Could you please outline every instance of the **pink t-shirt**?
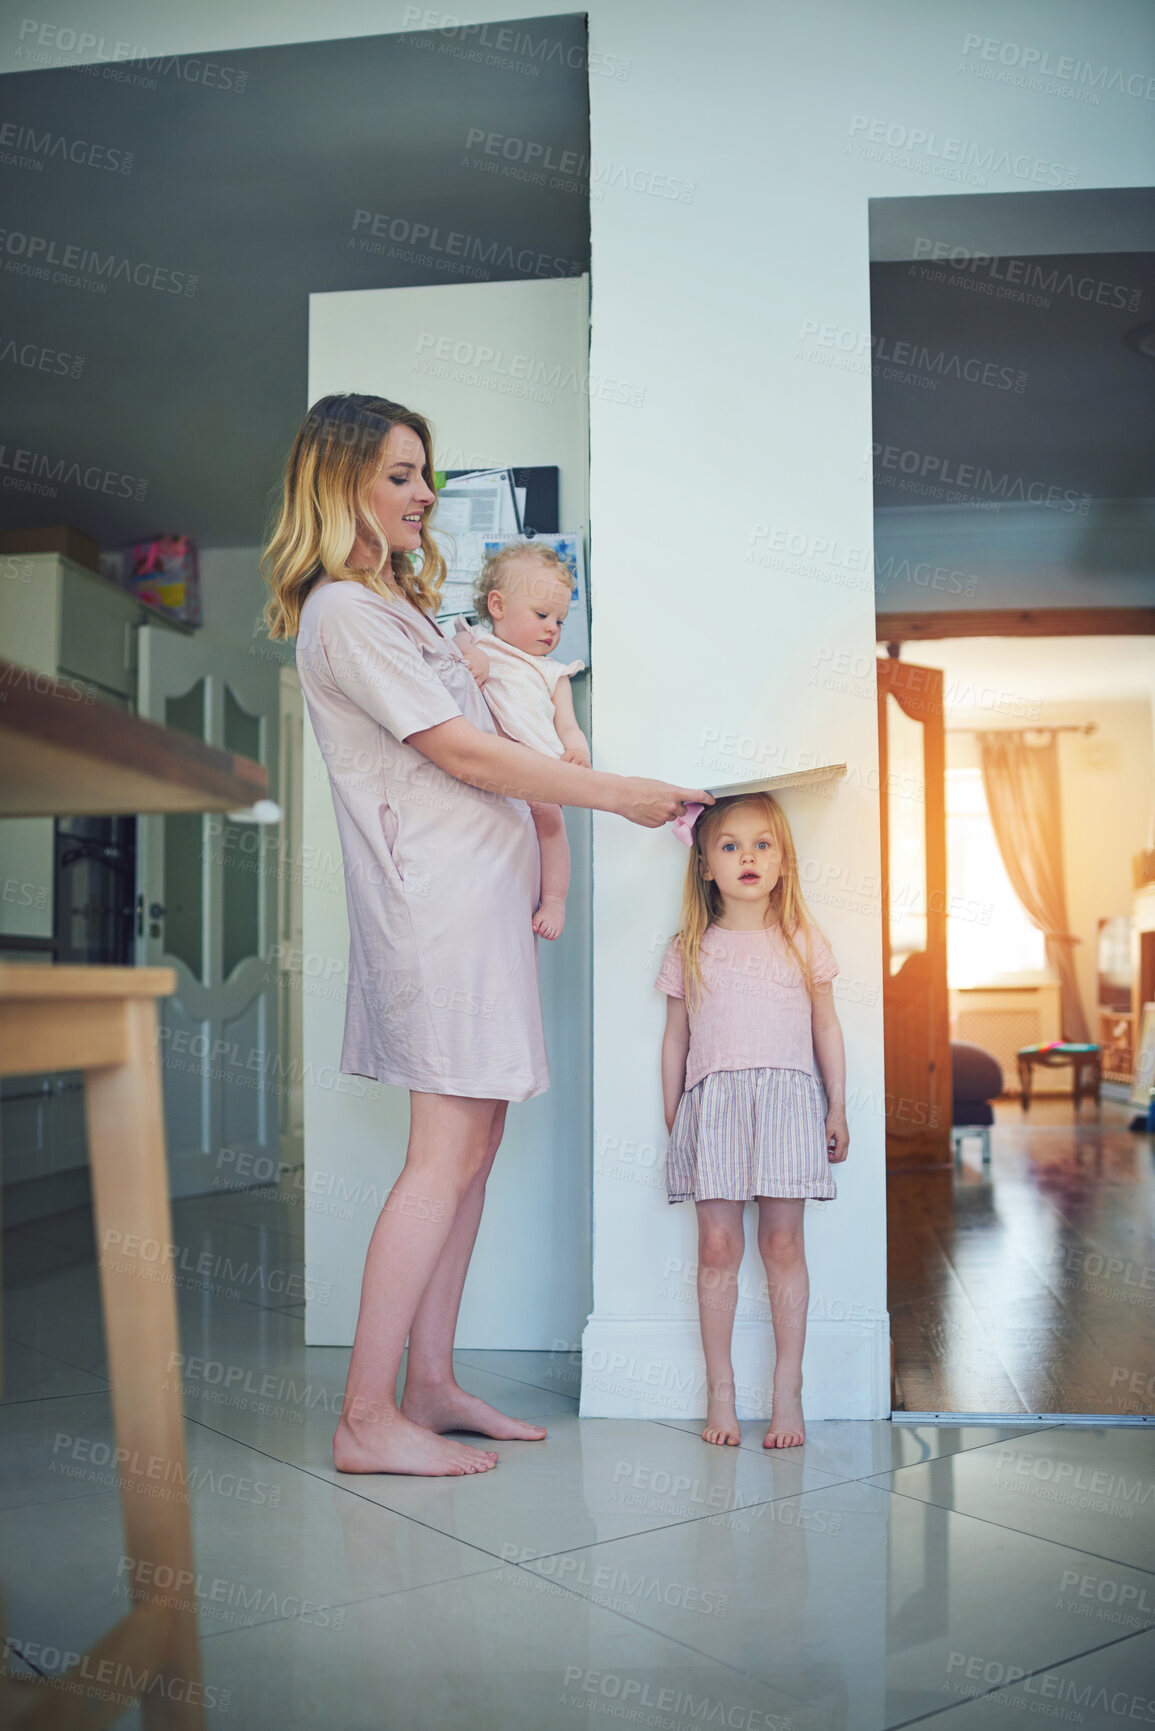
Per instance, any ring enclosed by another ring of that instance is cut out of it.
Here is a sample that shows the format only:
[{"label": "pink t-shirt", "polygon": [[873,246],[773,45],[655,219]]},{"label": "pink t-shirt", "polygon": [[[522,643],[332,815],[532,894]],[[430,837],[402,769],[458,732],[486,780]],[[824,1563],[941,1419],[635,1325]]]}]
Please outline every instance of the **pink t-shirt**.
[{"label": "pink t-shirt", "polygon": [[[810,996],[804,978],[776,926],[745,931],[726,930],[712,924],[703,935],[700,951],[703,987],[697,1012],[691,1015],[685,1086],[687,1092],[704,1076],[714,1071],[769,1067],[796,1069],[815,1074]],[[683,967],[675,938],[668,946],[654,984],[668,995],[685,998]],[[812,934],[813,948],[808,958],[816,984],[833,980],[839,969],[830,947],[816,930]]]}]

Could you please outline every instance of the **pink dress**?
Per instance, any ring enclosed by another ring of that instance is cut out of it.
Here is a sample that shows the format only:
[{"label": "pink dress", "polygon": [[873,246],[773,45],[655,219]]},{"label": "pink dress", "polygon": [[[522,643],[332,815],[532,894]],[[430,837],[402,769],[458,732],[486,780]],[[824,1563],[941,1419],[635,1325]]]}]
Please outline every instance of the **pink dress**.
[{"label": "pink dress", "polygon": [[341,1072],[429,1093],[521,1101],[545,1091],[550,1082],[541,1019],[536,942],[531,922],[540,894],[540,853],[529,806],[521,799],[484,792],[446,773],[405,740],[411,734],[461,715],[482,732],[496,733],[490,712],[461,654],[430,617],[408,602],[383,599],[355,580],[320,578],[301,610],[296,659],[310,720],[327,766],[342,848],[350,940]]}]

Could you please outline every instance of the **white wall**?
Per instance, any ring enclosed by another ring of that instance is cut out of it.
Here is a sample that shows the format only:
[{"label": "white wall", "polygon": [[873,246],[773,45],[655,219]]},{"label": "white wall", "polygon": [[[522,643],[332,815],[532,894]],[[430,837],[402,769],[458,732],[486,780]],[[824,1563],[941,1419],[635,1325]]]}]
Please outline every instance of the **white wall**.
[{"label": "white wall", "polygon": [[[801,850],[836,876],[820,913],[849,981],[874,1002],[844,1003],[853,1089],[865,1100],[883,1095],[878,914],[856,912],[862,880],[878,873],[874,715],[853,668],[874,660],[871,590],[815,581],[746,558],[780,529],[870,552],[870,380],[809,365],[793,355],[804,318],[869,330],[867,199],[975,189],[935,171],[951,165],[924,144],[910,154],[859,156],[856,117],[1070,166],[1081,188],[1143,184],[1149,160],[1150,104],[1109,88],[1095,106],[977,75],[1001,70],[970,43],[983,37],[1140,75],[1154,62],[1151,8],[1137,0],[1093,10],[1082,0],[955,0],[929,8],[924,1],[735,0],[711,10],[662,0],[585,0],[590,23],[592,150],[599,194],[593,201],[593,372],[633,381],[645,395],[641,408],[595,397],[591,404],[592,591],[597,695],[594,746],[605,766],[693,779],[708,735],[732,733],[787,767],[805,756],[846,756],[852,776],[831,804],[798,809]],[[605,816],[594,822],[594,1314],[587,1332],[586,1413],[695,1414],[704,1404],[692,1385],[700,1364],[692,1308],[669,1294],[666,1264],[693,1259],[693,1221],[652,1186],[613,1179],[606,1165],[611,1139],[655,1147],[662,1131],[656,1056],[662,1006],[652,988],[651,934],[672,926],[681,861],[668,833],[643,833]],[[851,1113],[852,1148],[839,1202],[809,1223],[815,1307],[806,1368],[811,1416],[879,1414],[887,1409],[882,1117],[865,1105]],[[382,0],[331,0],[321,20],[311,8],[211,0],[160,17],[146,0],[104,0],[101,28],[154,54],[436,26],[452,15]],[[471,20],[533,18],[542,36],[545,0],[476,0]],[[761,1404],[765,1357],[753,1343],[741,1362],[748,1411]],[[59,0],[56,25],[92,30],[87,0]],[[990,172],[985,191],[1039,190],[1010,167]],[[686,199],[662,197],[653,176],[686,182]],[[15,29],[0,43],[7,68],[22,66]]]},{"label": "white wall", "polygon": [[[692,777],[709,730],[738,734],[788,768],[811,756],[848,759],[852,777],[828,806],[796,800],[800,850],[837,876],[832,899],[818,906],[850,988],[872,1002],[843,1000],[852,1089],[859,1093],[838,1203],[807,1219],[814,1305],[806,1364],[809,1413],[848,1417],[887,1411],[883,1122],[866,1102],[883,1095],[879,920],[859,892],[878,869],[872,595],[868,586],[809,581],[747,560],[782,530],[860,550],[871,546],[870,379],[819,367],[794,355],[806,319],[869,330],[868,199],[958,189],[929,152],[856,154],[872,123],[959,139],[1073,166],[1080,186],[1132,184],[1147,170],[1148,104],[1120,94],[1086,106],[973,76],[992,65],[967,51],[968,37],[1007,39],[1132,70],[1151,60],[1150,14],[1134,3],[1096,14],[1077,4],[855,4],[744,4],[715,9],[590,0],[590,52],[629,59],[629,80],[591,77],[592,160],[695,183],[690,203],[612,185],[593,204],[593,371],[630,373],[646,393],[637,413],[591,403],[595,740],[613,767]],[[586,1336],[583,1412],[693,1415],[704,1409],[691,1285],[695,1224],[685,1209],[666,1210],[659,1189],[602,1172],[595,1180],[595,1309]],[[673,925],[681,859],[667,834],[634,834],[610,816],[595,819],[595,1172],[614,1139],[661,1146],[657,1059],[662,1004],[649,985],[654,957],[636,911],[647,906],[657,931]],[[764,1325],[744,1338],[736,1364],[748,1414],[765,1409],[768,1357]],[[991,173],[986,191],[1038,190],[1011,171]],[[750,1255],[744,1276],[752,1299],[762,1287]]]},{"label": "white wall", "polygon": [[[311,299],[308,401],[337,390],[376,391],[419,410],[433,423],[437,466],[558,465],[563,527],[580,530],[587,522],[588,429],[585,392],[589,322],[589,278],[470,284],[314,295]],[[580,1331],[590,1304],[590,813],[566,812],[572,866],[566,928],[558,943],[537,943],[551,1088],[534,1100],[511,1107],[462,1304],[457,1343],[462,1347],[545,1348]],[[305,726],[303,823],[311,854],[303,894],[303,997],[306,1190],[320,1205],[306,1209],[306,1263],[310,1286],[327,1300],[306,1304],[306,1338],[314,1345],[352,1342],[365,1248],[382,1202],[403,1164],[410,1111],[407,1092],[348,1077],[335,1081],[341,1046],[348,930],[339,843],[327,773],[311,727]],[[587,679],[573,685],[580,721],[587,718]]]}]

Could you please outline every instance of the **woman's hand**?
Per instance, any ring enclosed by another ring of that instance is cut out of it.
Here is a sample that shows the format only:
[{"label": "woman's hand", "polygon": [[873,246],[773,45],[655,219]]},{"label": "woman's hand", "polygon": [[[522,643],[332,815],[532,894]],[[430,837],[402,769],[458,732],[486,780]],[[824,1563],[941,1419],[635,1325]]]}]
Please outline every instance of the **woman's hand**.
[{"label": "woman's hand", "polygon": [[845,1112],[840,1108],[832,1107],[826,1115],[825,1126],[827,1142],[828,1161],[833,1164],[844,1162],[848,1155],[849,1135]]},{"label": "woman's hand", "polygon": [[614,808],[617,814],[644,827],[658,827],[684,814],[685,807],[689,802],[707,806],[714,804],[713,796],[704,790],[679,787],[661,781],[637,777],[621,777],[622,792]]}]

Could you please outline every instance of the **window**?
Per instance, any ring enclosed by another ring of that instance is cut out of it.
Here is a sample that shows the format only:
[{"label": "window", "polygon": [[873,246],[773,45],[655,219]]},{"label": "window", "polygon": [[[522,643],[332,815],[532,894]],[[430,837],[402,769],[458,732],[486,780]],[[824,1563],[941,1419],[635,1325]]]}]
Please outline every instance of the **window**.
[{"label": "window", "polygon": [[1014,892],[1003,865],[989,815],[979,767],[946,769],[946,796],[948,871],[948,982],[952,988],[981,985],[1010,975],[1047,973],[1043,934],[1030,920]]}]

